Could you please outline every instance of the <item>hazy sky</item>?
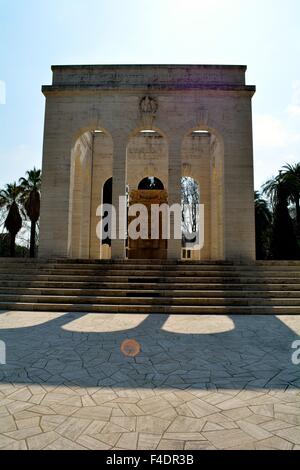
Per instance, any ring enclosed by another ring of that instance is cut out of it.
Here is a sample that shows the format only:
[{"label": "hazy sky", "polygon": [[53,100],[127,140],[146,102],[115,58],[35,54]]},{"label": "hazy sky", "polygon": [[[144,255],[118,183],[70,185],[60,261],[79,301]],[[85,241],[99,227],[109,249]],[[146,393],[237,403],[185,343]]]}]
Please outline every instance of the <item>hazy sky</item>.
[{"label": "hazy sky", "polygon": [[257,85],[257,92],[253,100],[255,182],[256,189],[286,162],[300,161],[300,0],[206,0],[4,0],[0,0],[0,186],[17,179],[34,166],[41,167],[44,107],[44,98],[40,90],[42,84],[51,84],[51,64],[160,63],[211,64],[244,64],[248,66],[247,83]]}]

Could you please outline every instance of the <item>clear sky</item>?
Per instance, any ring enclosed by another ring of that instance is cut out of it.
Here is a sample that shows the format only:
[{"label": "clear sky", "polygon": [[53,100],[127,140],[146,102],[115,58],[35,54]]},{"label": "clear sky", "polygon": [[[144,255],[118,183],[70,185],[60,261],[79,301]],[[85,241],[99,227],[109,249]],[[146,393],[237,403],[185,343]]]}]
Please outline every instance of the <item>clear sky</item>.
[{"label": "clear sky", "polygon": [[41,167],[44,108],[44,98],[40,90],[42,84],[51,84],[51,64],[118,64],[131,63],[240,64],[248,66],[247,83],[257,85],[257,92],[253,101],[255,183],[256,189],[286,162],[300,161],[300,0],[292,0],[165,0],[0,0],[0,187],[17,179],[34,166]]}]

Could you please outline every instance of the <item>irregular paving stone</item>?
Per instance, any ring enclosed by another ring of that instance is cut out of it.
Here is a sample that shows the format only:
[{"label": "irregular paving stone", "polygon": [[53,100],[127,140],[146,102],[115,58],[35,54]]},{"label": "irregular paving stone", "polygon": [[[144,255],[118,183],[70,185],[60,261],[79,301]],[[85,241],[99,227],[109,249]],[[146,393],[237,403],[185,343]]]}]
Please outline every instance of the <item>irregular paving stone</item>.
[{"label": "irregular paving stone", "polygon": [[90,407],[83,407],[71,415],[74,417],[91,419],[104,420],[108,420],[111,414],[111,408],[100,406],[96,406]]},{"label": "irregular paving stone", "polygon": [[163,399],[157,400],[157,397],[152,397],[154,398],[150,398],[142,400],[137,403],[137,406],[143,410],[145,414],[154,414],[163,411],[173,409],[171,405],[165,400]]},{"label": "irregular paving stone", "polygon": [[237,398],[231,398],[233,399],[228,399],[218,404],[217,407],[221,409],[222,410],[227,410],[238,409],[244,406],[244,402],[241,400]]},{"label": "irregular paving stone", "polygon": [[263,423],[270,422],[270,417],[253,414],[253,415],[246,418],[245,417],[245,421],[247,421],[251,423],[259,425]]},{"label": "irregular paving stone", "polygon": [[120,403],[119,406],[123,412],[126,416],[139,416],[144,415],[144,411],[141,410],[137,405],[130,403]]},{"label": "irregular paving stone", "polygon": [[221,426],[222,428],[227,429],[237,429],[238,427],[236,423],[231,419],[227,417],[220,413],[216,413],[212,415],[210,415],[204,418],[205,419],[210,423],[215,423]]},{"label": "irregular paving stone", "polygon": [[16,401],[6,405],[8,411],[12,414],[23,411],[30,408],[33,405],[30,403],[28,403],[20,401]]},{"label": "irregular paving stone", "polygon": [[199,399],[194,399],[196,400],[189,401],[187,404],[188,407],[196,417],[200,418],[216,413],[219,409],[214,406],[209,404],[204,401]]},{"label": "irregular paving stone", "polygon": [[185,403],[184,404],[177,407],[176,410],[177,414],[182,416],[191,417],[195,417],[195,415],[191,409],[188,405],[189,404]]},{"label": "irregular paving stone", "polygon": [[54,430],[67,419],[66,416],[54,415],[46,415],[41,417],[40,426],[43,430],[45,432],[51,431]]},{"label": "irregular paving stone", "polygon": [[119,408],[113,408],[112,411],[111,416],[113,417],[117,417],[126,416],[124,412]]},{"label": "irregular paving stone", "polygon": [[227,449],[231,448],[235,446],[244,446],[254,441],[255,440],[243,431],[239,429],[233,429],[231,430],[219,431],[203,432],[203,436],[215,446],[219,449]]},{"label": "irregular paving stone", "polygon": [[267,405],[269,404],[265,405],[249,406],[250,410],[254,413],[258,415],[272,417],[274,416],[274,405],[271,404]]},{"label": "irregular paving stone", "polygon": [[241,429],[254,438],[254,439],[259,440],[266,439],[272,437],[272,434],[267,431],[261,427],[255,424],[247,422],[248,421],[239,420],[235,422],[239,427]]},{"label": "irregular paving stone", "polygon": [[268,431],[273,432],[277,430],[288,428],[293,426],[292,424],[279,420],[272,420],[265,423],[262,423],[261,426],[262,428],[267,430]]},{"label": "irregular paving stone", "polygon": [[293,448],[293,444],[279,437],[273,436],[269,438],[261,441],[256,444],[256,449],[263,448],[268,448],[280,450],[290,450]]},{"label": "irregular paving stone", "polygon": [[157,450],[184,450],[185,441],[175,440],[170,440],[162,439],[157,447]]},{"label": "irregular paving stone", "polygon": [[123,433],[117,443],[117,446],[120,448],[130,450],[135,450],[137,447],[138,433]]},{"label": "irregular paving stone", "polygon": [[161,436],[156,434],[152,434],[144,433],[140,432],[142,433],[139,433],[138,444],[137,449],[146,450],[155,450],[160,442]]},{"label": "irregular paving stone", "polygon": [[240,408],[223,411],[222,414],[234,420],[236,420],[250,417],[254,413],[246,407],[242,407],[244,408]]},{"label": "irregular paving stone", "polygon": [[116,424],[131,432],[136,430],[136,418],[134,417],[111,417],[110,422],[114,424]]},{"label": "irregular paving stone", "polygon": [[81,396],[82,406],[85,407],[90,406],[94,406],[98,403],[94,403],[96,402],[88,395],[84,396]]},{"label": "irregular paving stone", "polygon": [[17,442],[13,439],[3,435],[0,435],[0,449],[6,448],[8,446],[16,443]]},{"label": "irregular paving stone", "polygon": [[6,435],[14,439],[19,440],[25,439],[32,436],[39,434],[41,434],[42,430],[39,426],[34,426],[36,427],[22,429],[11,432],[6,433]]},{"label": "irregular paving stone", "polygon": [[198,441],[205,440],[205,438],[199,433],[189,433],[187,432],[183,433],[179,433],[167,432],[163,435],[163,439],[171,440],[188,441]]},{"label": "irregular paving stone", "polygon": [[91,421],[87,419],[83,419],[70,417],[71,418],[68,418],[61,424],[56,428],[56,432],[65,437],[72,440],[76,440],[83,432],[89,425]]},{"label": "irregular paving stone", "polygon": [[9,415],[10,416],[1,416],[0,419],[0,433],[5,433],[7,432],[16,430],[17,428],[13,417]]},{"label": "irregular paving stone", "polygon": [[167,429],[170,424],[171,420],[167,420],[155,417],[149,416],[142,416],[137,418],[136,430],[139,432],[143,433],[147,433],[155,435],[156,434],[161,434]]},{"label": "irregular paving stone", "polygon": [[242,445],[236,446],[231,447],[230,450],[233,451],[237,450],[239,451],[252,450],[256,450],[255,444],[250,442]]},{"label": "irregular paving stone", "polygon": [[43,449],[46,450],[87,450],[87,447],[85,447],[69,439],[62,437],[61,437]]},{"label": "irregular paving stone", "polygon": [[170,421],[176,418],[178,414],[177,415],[177,411],[173,408],[169,408],[171,409],[166,409],[155,413],[152,415],[156,418],[158,418]]},{"label": "irregular paving stone", "polygon": [[5,450],[26,450],[28,449],[25,440],[21,440],[19,441],[15,441],[15,442],[5,446]]},{"label": "irregular paving stone", "polygon": [[186,450],[216,450],[216,447],[206,441],[188,441],[190,442],[186,442],[184,448]]},{"label": "irregular paving stone", "polygon": [[300,407],[290,405],[282,404],[275,404],[274,407],[275,413],[279,413],[288,414],[295,416],[296,415],[300,415]]},{"label": "irregular paving stone", "polygon": [[111,446],[91,436],[86,435],[82,435],[77,439],[77,443],[81,444],[82,445],[91,450],[107,450],[111,448]]},{"label": "irregular paving stone", "polygon": [[103,433],[95,434],[94,433],[93,437],[112,447],[117,443],[122,434],[123,433],[105,433],[101,432]]},{"label": "irregular paving stone", "polygon": [[298,415],[294,415],[282,413],[276,413],[275,411],[275,418],[291,424],[295,426],[300,425],[300,416]]},{"label": "irregular paving stone", "polygon": [[36,427],[40,425],[40,418],[38,417],[31,417],[33,418],[28,418],[17,420],[16,419],[16,424],[18,429],[23,429]]},{"label": "irregular paving stone", "polygon": [[32,395],[32,396],[29,400],[30,403],[36,404],[40,404],[43,400],[45,396],[45,393],[40,393],[42,394],[38,394]]},{"label": "irregular paving stone", "polygon": [[219,425],[215,423],[207,422],[203,428],[203,431],[208,431],[223,430],[222,426]]},{"label": "irregular paving stone", "polygon": [[27,387],[25,387],[20,390],[16,391],[8,396],[9,399],[15,401],[23,401],[25,402],[30,399],[32,395],[30,391],[29,391]]},{"label": "irregular paving stone", "polygon": [[52,431],[48,432],[45,432],[41,434],[36,435],[32,437],[27,438],[27,443],[29,451],[30,450],[39,450],[43,449],[59,438],[58,434]]},{"label": "irregular paving stone", "polygon": [[85,430],[85,434],[90,435],[96,434],[100,433],[107,424],[107,422],[105,421],[95,420],[91,422],[91,423]]},{"label": "irregular paving stone", "polygon": [[203,419],[191,418],[182,416],[178,416],[173,422],[169,428],[168,427],[168,432],[201,432],[206,421],[207,420]]},{"label": "irregular paving stone", "polygon": [[298,427],[292,427],[285,429],[280,430],[275,432],[276,435],[283,438],[292,443],[297,445],[300,444],[300,426],[296,426]]},{"label": "irregular paving stone", "polygon": [[9,413],[5,406],[1,406],[3,407],[0,407],[0,418],[4,416],[9,416]]},{"label": "irregular paving stone", "polygon": [[106,424],[102,431],[102,432],[107,434],[118,433],[122,434],[123,433],[128,433],[128,431],[127,429],[120,426],[116,424],[110,422]]},{"label": "irregular paving stone", "polygon": [[39,405],[35,405],[37,406],[30,406],[29,410],[26,411],[28,411],[36,413],[40,415],[48,415],[46,414],[52,415],[50,414],[55,414],[55,410],[54,412],[51,408]]}]

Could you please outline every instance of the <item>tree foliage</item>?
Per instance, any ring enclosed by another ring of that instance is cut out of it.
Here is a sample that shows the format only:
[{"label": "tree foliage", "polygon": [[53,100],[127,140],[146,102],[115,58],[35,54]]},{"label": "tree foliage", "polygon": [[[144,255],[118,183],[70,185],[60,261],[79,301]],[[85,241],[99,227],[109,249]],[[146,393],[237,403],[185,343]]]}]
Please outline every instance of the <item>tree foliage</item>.
[{"label": "tree foliage", "polygon": [[[300,240],[299,236],[300,220],[299,206],[300,196],[300,163],[293,165],[285,165],[278,175],[267,181],[263,186],[263,192],[269,199],[272,206],[273,218],[271,228],[271,247],[270,254],[273,259],[284,260],[299,259],[299,244]],[[293,212],[291,209],[295,206],[295,218],[292,217]]]},{"label": "tree foliage", "polygon": [[[23,256],[27,255],[27,249],[21,245],[16,245],[17,236],[20,243],[20,233],[27,231],[27,221],[29,218],[31,224],[30,235],[30,256],[35,256],[37,226],[40,214],[40,200],[41,170],[34,169],[26,172],[26,178],[20,178],[19,185],[15,182],[11,184],[7,184],[4,189],[0,190],[0,226],[9,233],[10,243],[10,248],[9,252],[10,256]],[[7,247],[7,237],[4,232],[0,239],[0,256],[8,256]]]}]

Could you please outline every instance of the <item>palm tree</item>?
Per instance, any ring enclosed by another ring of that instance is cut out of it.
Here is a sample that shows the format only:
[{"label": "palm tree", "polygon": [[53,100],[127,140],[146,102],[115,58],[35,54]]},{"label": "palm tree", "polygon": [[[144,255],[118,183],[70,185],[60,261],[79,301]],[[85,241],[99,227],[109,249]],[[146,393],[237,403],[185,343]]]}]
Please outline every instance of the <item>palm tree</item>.
[{"label": "palm tree", "polygon": [[30,257],[35,257],[36,230],[36,225],[38,221],[40,214],[40,198],[41,176],[41,170],[39,170],[34,167],[33,170],[27,171],[26,174],[27,178],[20,178],[19,182],[21,189],[21,201],[25,209],[26,213],[29,218],[31,222],[30,245]]},{"label": "palm tree", "polygon": [[286,177],[281,170],[278,175],[265,183],[263,186],[263,193],[269,197],[272,203],[273,207],[272,253],[274,258],[279,260],[286,259],[297,259],[298,255],[298,249],[296,236],[294,230],[292,219],[288,208],[293,186],[289,178]]},{"label": "palm tree", "polygon": [[21,190],[20,186],[18,186],[15,181],[14,183],[6,185],[5,189],[0,191],[0,207],[5,208],[8,212],[4,224],[10,235],[10,254],[13,258],[15,255],[15,241],[17,233],[19,232],[22,226],[22,220],[18,206]]},{"label": "palm tree", "polygon": [[255,190],[254,198],[255,196],[255,218],[256,240],[256,259],[268,259],[270,252],[270,247],[272,227],[272,213],[266,200],[262,198],[259,192]]},{"label": "palm tree", "polygon": [[265,183],[263,184],[262,189],[262,193],[266,195],[269,199],[273,207],[278,203],[279,199],[279,188],[281,185],[283,181],[282,175],[282,171],[280,171],[278,175],[274,177],[273,177]]},{"label": "palm tree", "polygon": [[296,214],[297,233],[300,235],[300,162],[295,164],[287,164],[283,166],[284,172],[283,176],[286,180],[290,188],[290,203],[295,204]]}]

